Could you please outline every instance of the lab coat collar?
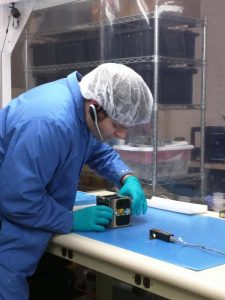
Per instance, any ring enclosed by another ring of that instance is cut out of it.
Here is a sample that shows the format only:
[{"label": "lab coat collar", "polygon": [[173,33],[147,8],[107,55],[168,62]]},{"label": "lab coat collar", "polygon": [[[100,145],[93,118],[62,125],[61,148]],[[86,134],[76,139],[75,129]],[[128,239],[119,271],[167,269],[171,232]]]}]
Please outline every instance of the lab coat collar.
[{"label": "lab coat collar", "polygon": [[81,121],[81,122],[85,123],[84,105],[84,101],[85,101],[81,94],[80,89],[79,82],[81,81],[82,77],[82,76],[79,72],[75,71],[67,76],[68,84],[74,100],[75,105],[77,109],[78,114]]}]

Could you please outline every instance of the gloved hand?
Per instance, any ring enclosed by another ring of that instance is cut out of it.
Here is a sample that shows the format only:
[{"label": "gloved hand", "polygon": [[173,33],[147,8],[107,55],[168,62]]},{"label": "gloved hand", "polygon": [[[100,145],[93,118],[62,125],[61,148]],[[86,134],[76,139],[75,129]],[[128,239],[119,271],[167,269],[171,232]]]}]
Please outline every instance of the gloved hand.
[{"label": "gloved hand", "polygon": [[105,225],[109,223],[113,216],[113,211],[114,210],[109,207],[102,205],[98,205],[96,206],[92,206],[81,209],[73,212],[74,217],[73,224],[73,230],[78,231],[104,231],[105,229],[104,225]]},{"label": "gloved hand", "polygon": [[147,204],[146,197],[139,181],[137,178],[137,177],[130,175],[132,176],[129,176],[125,179],[122,187],[119,192],[122,195],[130,196],[132,199],[132,214],[135,215],[140,215],[141,213],[145,214],[147,210]]}]

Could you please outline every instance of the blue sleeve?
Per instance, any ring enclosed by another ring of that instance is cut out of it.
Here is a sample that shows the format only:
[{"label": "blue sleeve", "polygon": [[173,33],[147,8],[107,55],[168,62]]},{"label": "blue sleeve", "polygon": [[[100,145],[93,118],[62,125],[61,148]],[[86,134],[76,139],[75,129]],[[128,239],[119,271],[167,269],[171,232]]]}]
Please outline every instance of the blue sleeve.
[{"label": "blue sleeve", "polygon": [[92,142],[91,147],[92,150],[87,162],[88,166],[93,169],[100,175],[105,177],[109,180],[113,182],[119,187],[120,187],[120,181],[123,176],[129,173],[133,173],[131,169],[122,161],[120,157],[108,144],[104,143],[101,142],[96,139],[93,138]]},{"label": "blue sleeve", "polygon": [[0,210],[3,215],[10,220],[21,225],[51,232],[63,233],[67,233],[71,231],[73,219],[72,212],[55,201],[48,192],[48,185],[54,177],[64,160],[66,154],[59,150],[62,146],[58,141],[65,139],[65,144],[68,143],[62,130],[54,124],[39,120],[33,120],[28,123],[18,125],[10,135],[9,139],[10,141],[0,171]]}]

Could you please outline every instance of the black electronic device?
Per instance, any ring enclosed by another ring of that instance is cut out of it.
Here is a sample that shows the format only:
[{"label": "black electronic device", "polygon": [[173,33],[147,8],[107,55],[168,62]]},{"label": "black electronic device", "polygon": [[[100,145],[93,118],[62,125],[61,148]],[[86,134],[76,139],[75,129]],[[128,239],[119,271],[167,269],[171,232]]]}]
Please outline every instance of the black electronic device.
[{"label": "black electronic device", "polygon": [[154,228],[152,229],[150,229],[149,234],[149,238],[152,239],[159,239],[163,241],[169,242],[173,241],[174,234],[158,229]]},{"label": "black electronic device", "polygon": [[114,213],[113,217],[111,221],[107,226],[107,227],[112,228],[128,226],[132,225],[131,224],[131,200],[130,198],[126,196],[122,196],[118,194],[112,194],[114,195],[98,196],[96,198],[96,205],[104,205],[112,208],[114,212]]},{"label": "black electronic device", "polygon": [[13,20],[12,25],[14,29],[15,27],[15,29],[19,27],[20,20],[21,14],[19,10],[17,10],[19,9],[15,7],[15,3],[13,2],[12,1],[11,6],[8,7],[11,8],[11,12],[10,13],[13,18]]},{"label": "black electronic device", "polygon": [[12,1],[11,6],[8,7],[11,8],[11,15],[14,16],[12,17],[16,19],[20,18],[21,14],[19,10],[17,10],[19,9],[15,7],[15,3],[13,2]]}]

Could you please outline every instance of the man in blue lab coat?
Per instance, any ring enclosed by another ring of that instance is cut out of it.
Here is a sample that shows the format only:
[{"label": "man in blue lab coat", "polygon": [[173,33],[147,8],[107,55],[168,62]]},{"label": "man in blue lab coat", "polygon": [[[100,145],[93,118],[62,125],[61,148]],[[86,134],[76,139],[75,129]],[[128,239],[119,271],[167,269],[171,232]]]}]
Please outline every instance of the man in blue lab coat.
[{"label": "man in blue lab coat", "polygon": [[81,231],[93,230],[102,232],[114,213],[110,208],[102,206],[90,207],[74,212],[72,210],[81,170],[84,164],[88,165],[100,174],[116,184],[120,188],[120,193],[131,196],[132,200],[132,213],[138,215],[146,212],[147,207],[145,195],[137,178],[111,147],[103,142],[115,138],[125,138],[127,128],[134,125],[149,122],[152,106],[152,96],[149,89],[141,77],[131,69],[121,64],[102,64],[82,78],[77,71],[65,78],[39,86],[26,92],[10,102],[7,106],[0,111],[0,216],[1,220],[0,243],[0,299],[5,300],[19,299],[23,300],[28,299],[29,293],[26,278],[33,273],[53,234],[65,234],[74,230]]}]

